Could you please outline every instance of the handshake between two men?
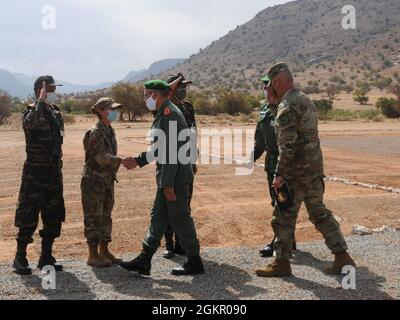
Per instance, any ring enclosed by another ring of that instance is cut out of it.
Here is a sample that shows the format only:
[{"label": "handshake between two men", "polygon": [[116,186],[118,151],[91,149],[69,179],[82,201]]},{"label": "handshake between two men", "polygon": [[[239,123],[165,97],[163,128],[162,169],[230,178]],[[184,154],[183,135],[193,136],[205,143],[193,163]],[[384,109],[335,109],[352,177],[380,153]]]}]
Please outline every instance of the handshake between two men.
[{"label": "handshake between two men", "polygon": [[127,170],[131,170],[135,169],[138,165],[138,164],[135,158],[131,157],[126,157],[128,158],[123,159],[121,163]]}]

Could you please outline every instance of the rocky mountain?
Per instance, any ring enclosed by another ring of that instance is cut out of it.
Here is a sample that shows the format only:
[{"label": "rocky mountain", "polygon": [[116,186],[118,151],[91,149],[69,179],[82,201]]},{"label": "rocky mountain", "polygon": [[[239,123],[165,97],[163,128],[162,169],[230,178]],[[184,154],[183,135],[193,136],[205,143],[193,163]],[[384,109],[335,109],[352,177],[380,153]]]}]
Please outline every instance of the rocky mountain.
[{"label": "rocky mountain", "polygon": [[[28,96],[33,94],[33,85],[38,76],[28,76],[24,74],[20,73],[12,73],[9,71],[0,69],[0,90],[4,90],[13,96],[18,97],[25,98]],[[115,83],[111,82],[107,83],[103,83],[96,85],[79,85],[56,79],[57,83],[63,84],[63,86],[57,88],[57,92],[64,94],[78,92],[94,91],[100,89],[112,87],[111,86]]]},{"label": "rocky mountain", "polygon": [[162,73],[167,70],[177,66],[184,62],[187,59],[166,59],[152,63],[148,70],[134,71],[130,72],[124,79],[123,82],[128,82],[132,83],[144,80],[150,78],[155,75]]},{"label": "rocky mountain", "polygon": [[[290,63],[298,82],[302,84],[317,81],[319,85],[326,86],[333,76],[339,77],[348,83],[383,76],[392,76],[400,71],[400,0],[299,0],[268,8],[260,12],[250,21],[238,27],[189,58],[186,62],[160,75],[160,77],[180,71],[193,80],[198,88],[204,89],[220,86],[248,90],[259,90],[259,78],[272,63],[283,60]],[[356,18],[356,30],[345,30],[342,26],[342,21],[346,14],[342,13],[343,7],[350,4],[355,8]]]}]

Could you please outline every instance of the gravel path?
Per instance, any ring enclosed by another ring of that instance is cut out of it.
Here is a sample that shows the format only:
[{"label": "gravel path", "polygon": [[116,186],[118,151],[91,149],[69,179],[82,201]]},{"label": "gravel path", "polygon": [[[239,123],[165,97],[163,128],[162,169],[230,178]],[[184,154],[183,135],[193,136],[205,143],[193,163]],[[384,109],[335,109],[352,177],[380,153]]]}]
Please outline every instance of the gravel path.
[{"label": "gravel path", "polygon": [[294,258],[292,267],[294,276],[283,279],[262,279],[255,276],[253,270],[271,261],[258,257],[257,248],[205,249],[203,253],[207,274],[198,277],[178,278],[169,275],[170,269],[178,263],[182,262],[184,258],[178,258],[173,261],[164,260],[158,255],[154,258],[152,278],[144,278],[115,267],[108,269],[93,269],[78,261],[64,261],[65,271],[57,275],[57,290],[42,290],[40,273],[35,269],[31,277],[20,277],[14,274],[9,264],[0,264],[0,299],[171,299],[209,299],[213,300],[228,299],[249,299],[253,300],[290,299],[400,299],[400,232],[387,232],[382,234],[360,237],[353,237],[348,240],[350,251],[358,264],[356,290],[345,290],[341,288],[342,276],[330,277],[320,271],[331,262],[332,257],[322,242],[299,244],[299,251]]}]

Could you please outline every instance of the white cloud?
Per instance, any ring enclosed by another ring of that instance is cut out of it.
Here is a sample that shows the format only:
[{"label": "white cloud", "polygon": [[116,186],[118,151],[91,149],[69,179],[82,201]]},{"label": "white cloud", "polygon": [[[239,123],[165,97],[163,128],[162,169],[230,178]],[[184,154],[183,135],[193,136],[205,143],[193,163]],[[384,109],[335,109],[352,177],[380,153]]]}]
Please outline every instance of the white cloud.
[{"label": "white cloud", "polygon": [[[2,46],[0,53],[0,67],[15,72],[21,72],[31,75],[46,73],[53,73],[57,78],[77,83],[96,83],[119,80],[132,70],[146,68],[154,61],[166,58],[178,58],[187,57],[219,38],[238,25],[247,22],[261,10],[269,6],[288,1],[282,0],[251,0],[246,2],[238,0],[203,0],[198,2],[181,0],[43,0],[38,1],[18,0],[3,0],[3,14],[0,23],[0,42]],[[56,7],[57,17],[57,29],[53,31],[41,29],[41,8],[48,4]]]}]

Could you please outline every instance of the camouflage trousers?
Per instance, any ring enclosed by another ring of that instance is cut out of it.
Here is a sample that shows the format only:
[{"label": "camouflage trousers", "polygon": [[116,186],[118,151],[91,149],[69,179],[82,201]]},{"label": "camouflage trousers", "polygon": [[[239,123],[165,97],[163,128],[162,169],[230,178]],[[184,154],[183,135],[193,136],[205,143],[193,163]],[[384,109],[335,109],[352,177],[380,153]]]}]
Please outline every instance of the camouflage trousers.
[{"label": "camouflage trousers", "polygon": [[84,235],[89,245],[95,245],[101,243],[110,243],[112,240],[112,211],[115,203],[114,196],[114,184],[104,186],[104,185],[96,183],[87,178],[82,178],[81,185],[81,192],[84,217]]},{"label": "camouflage trousers", "polygon": [[294,206],[287,210],[280,210],[277,206],[274,210],[272,224],[273,229],[276,237],[275,248],[277,258],[285,258],[290,259],[292,255],[296,222],[300,208],[303,202],[305,203],[309,218],[319,232],[321,232],[325,240],[327,247],[334,253],[339,253],[347,250],[348,248],[339,224],[334,217],[331,211],[326,208],[323,201],[323,197],[325,189],[325,185],[322,177],[317,177],[303,180],[291,181],[289,183],[294,200]]},{"label": "camouflage trousers", "polygon": [[35,170],[31,169],[28,164],[25,164],[15,217],[15,225],[19,230],[17,237],[17,241],[27,243],[33,243],[32,237],[36,230],[39,222],[39,215],[41,215],[43,225],[43,229],[39,233],[42,238],[53,240],[60,236],[62,224],[65,220],[65,207],[63,195],[63,180],[61,172],[51,172],[47,171],[47,177],[39,176],[32,174]]}]

